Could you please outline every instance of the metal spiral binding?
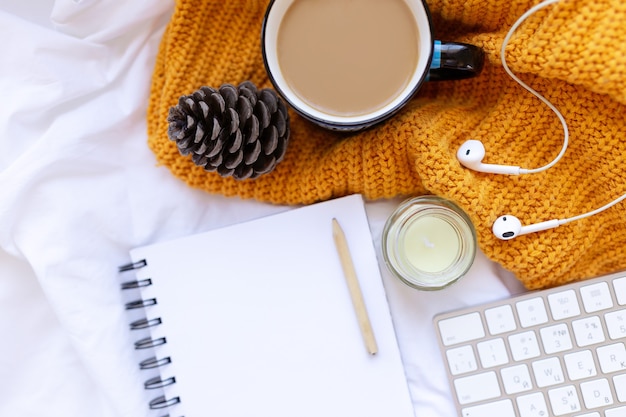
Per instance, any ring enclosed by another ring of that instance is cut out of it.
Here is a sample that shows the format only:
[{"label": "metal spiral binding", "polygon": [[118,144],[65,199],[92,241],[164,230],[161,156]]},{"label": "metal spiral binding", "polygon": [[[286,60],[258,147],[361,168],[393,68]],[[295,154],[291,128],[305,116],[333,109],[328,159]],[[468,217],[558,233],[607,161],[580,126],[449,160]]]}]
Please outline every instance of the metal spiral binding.
[{"label": "metal spiral binding", "polygon": [[139,269],[143,267],[147,266],[147,262],[145,259],[133,263],[129,263],[121,266],[118,269],[119,272],[131,271],[132,270]]},{"label": "metal spiral binding", "polygon": [[168,364],[172,362],[170,357],[166,357],[162,358],[151,357],[140,362],[140,369],[144,370],[151,369],[163,366]]},{"label": "metal spiral binding", "polygon": [[149,405],[151,409],[155,410],[170,407],[181,402],[180,398],[179,397],[175,397],[168,399],[164,396],[160,396],[150,401]]},{"label": "metal spiral binding", "polygon": [[157,317],[158,318],[148,319],[144,318],[130,323],[130,326],[131,330],[135,330],[146,329],[146,328],[156,326],[161,324],[162,322],[161,318]]},{"label": "metal spiral binding", "polygon": [[126,303],[125,308],[128,310],[142,308],[144,308],[158,304],[156,298],[151,298],[149,299],[141,299]]},{"label": "metal spiral binding", "polygon": [[154,389],[163,388],[170,385],[174,384],[176,381],[175,377],[171,377],[163,379],[159,376],[158,376],[151,378],[144,382],[144,385],[145,389]]},{"label": "metal spiral binding", "polygon": [[153,284],[152,283],[151,279],[144,279],[142,280],[134,281],[130,281],[123,283],[122,283],[121,287],[123,290],[132,289],[136,289],[149,286]]},{"label": "metal spiral binding", "polygon": [[[162,395],[152,399],[149,403],[149,408],[154,410],[167,408],[182,402],[179,396],[168,398]],[[176,379],[174,376],[163,379],[159,376],[148,379],[144,383],[144,388],[148,390],[165,388],[176,383]],[[140,362],[139,366],[141,370],[146,370],[158,368],[172,363],[171,357],[167,356],[162,358],[152,357],[146,359]],[[147,337],[136,341],[133,346],[139,350],[152,348],[166,344],[168,340],[164,337],[153,338]],[[142,330],[158,326],[163,322],[159,316],[155,318],[143,318],[130,323],[130,330]],[[146,299],[139,299],[125,304],[126,310],[145,309],[158,304],[157,298],[148,298]],[[131,290],[144,288],[152,285],[152,280],[149,278],[144,279],[124,282],[120,285],[122,290]],[[140,269],[147,266],[146,260],[142,260],[120,266],[118,269],[120,273]],[[162,416],[169,417],[169,414]]]}]

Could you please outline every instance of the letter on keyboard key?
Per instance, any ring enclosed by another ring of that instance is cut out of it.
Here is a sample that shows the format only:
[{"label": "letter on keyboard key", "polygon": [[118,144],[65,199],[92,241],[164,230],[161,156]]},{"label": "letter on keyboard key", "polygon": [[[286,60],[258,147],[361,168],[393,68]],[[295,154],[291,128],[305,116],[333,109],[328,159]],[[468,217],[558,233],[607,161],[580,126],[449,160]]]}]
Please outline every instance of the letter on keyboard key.
[{"label": "letter on keyboard key", "polygon": [[623,343],[618,343],[610,345],[597,347],[597,353],[601,369],[603,373],[609,373],[626,370],[626,349]]},{"label": "letter on keyboard key", "polygon": [[438,322],[438,324],[443,344],[447,346],[478,339],[484,337],[485,333],[480,314],[476,312],[442,320]]},{"label": "letter on keyboard key", "polygon": [[499,384],[495,372],[485,372],[485,373],[459,378],[453,381],[456,391],[458,400],[460,404],[467,404],[498,397],[501,395]]},{"label": "letter on keyboard key", "polygon": [[564,382],[564,376],[558,357],[550,357],[545,359],[539,360],[532,363],[533,373],[534,373],[536,382],[538,387],[545,387],[562,383]]},{"label": "letter on keyboard key", "polygon": [[603,378],[601,379],[585,382],[580,385],[580,387],[585,405],[588,410],[613,404],[613,398],[608,380]]},{"label": "letter on keyboard key", "polygon": [[564,355],[564,359],[569,377],[573,381],[590,377],[595,376],[597,372],[593,356],[590,350],[584,350]]},{"label": "letter on keyboard key", "polygon": [[502,369],[501,372],[502,379],[506,393],[510,395],[531,390],[533,387],[530,375],[526,364],[521,364]]},{"label": "letter on keyboard key", "polygon": [[548,392],[550,402],[554,415],[559,416],[566,414],[573,413],[581,410],[581,404],[575,387],[571,385],[553,389]]},{"label": "letter on keyboard key", "polygon": [[543,395],[540,391],[535,393],[518,397],[516,400],[520,413],[520,417],[534,417],[549,416],[546,403]]},{"label": "letter on keyboard key", "polygon": [[510,399],[506,399],[500,401],[469,407],[462,409],[461,414],[462,417],[515,417],[515,413]]}]

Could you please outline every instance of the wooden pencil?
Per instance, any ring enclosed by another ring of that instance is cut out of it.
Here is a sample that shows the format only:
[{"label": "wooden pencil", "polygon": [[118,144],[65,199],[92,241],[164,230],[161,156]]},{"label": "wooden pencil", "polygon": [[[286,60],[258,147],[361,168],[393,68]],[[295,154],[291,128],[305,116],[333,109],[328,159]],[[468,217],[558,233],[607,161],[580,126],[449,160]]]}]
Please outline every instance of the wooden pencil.
[{"label": "wooden pencil", "polygon": [[360,286],[344,232],[337,220],[333,218],[332,223],[334,240],[339,256],[358,322],[367,351],[371,354],[377,353],[378,349],[377,345]]}]

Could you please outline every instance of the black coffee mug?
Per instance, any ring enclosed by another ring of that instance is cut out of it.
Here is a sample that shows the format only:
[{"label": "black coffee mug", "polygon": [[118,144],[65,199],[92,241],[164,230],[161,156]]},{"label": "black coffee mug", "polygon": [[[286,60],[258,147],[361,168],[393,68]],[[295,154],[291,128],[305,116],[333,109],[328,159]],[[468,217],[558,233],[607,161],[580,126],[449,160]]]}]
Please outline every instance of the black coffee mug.
[{"label": "black coffee mug", "polygon": [[[399,111],[415,94],[424,81],[447,80],[456,80],[473,77],[479,74],[483,68],[484,54],[479,47],[463,43],[445,42],[434,39],[432,19],[426,3],[421,0],[374,0],[370,1],[328,0],[327,7],[333,8],[333,14],[320,12],[319,27],[314,13],[307,14],[302,30],[307,31],[307,36],[316,30],[324,34],[337,19],[348,18],[352,19],[358,10],[349,7],[385,7],[395,2],[395,7],[405,7],[407,12],[401,14],[402,18],[410,20],[410,24],[416,29],[416,37],[409,39],[415,46],[416,63],[410,65],[404,85],[376,106],[360,111],[347,112],[333,110],[332,105],[318,106],[289,81],[285,75],[280,50],[281,35],[284,37],[283,22],[290,18],[290,9],[297,7],[315,7],[315,3],[324,3],[324,1],[313,2],[306,0],[274,0],[269,4],[264,18],[262,30],[262,49],[265,68],[274,87],[296,112],[305,118],[325,128],[343,131],[353,131],[368,128],[387,119]],[[333,68],[330,64],[327,69],[323,64],[319,73],[307,73],[307,82],[312,91],[326,87],[329,75]],[[360,95],[365,91],[375,92],[380,75],[374,74],[371,82],[366,82],[353,86]],[[323,46],[315,45],[316,39],[314,35],[308,46],[312,51],[311,44],[323,53],[345,40],[340,38],[344,35],[336,35],[334,44]],[[302,49],[304,65],[308,65],[305,61],[310,58],[313,64],[325,63],[325,59],[307,55],[308,49]],[[350,71],[356,77],[367,64],[360,63],[360,67],[351,68],[347,65],[337,69]],[[344,92],[339,88],[334,99],[330,97],[329,103],[342,101],[349,92]],[[373,34],[382,19],[370,26]],[[389,31],[376,35],[376,39],[393,31]],[[352,36],[352,31],[345,31],[347,37]],[[325,18],[330,15],[330,22]]]}]

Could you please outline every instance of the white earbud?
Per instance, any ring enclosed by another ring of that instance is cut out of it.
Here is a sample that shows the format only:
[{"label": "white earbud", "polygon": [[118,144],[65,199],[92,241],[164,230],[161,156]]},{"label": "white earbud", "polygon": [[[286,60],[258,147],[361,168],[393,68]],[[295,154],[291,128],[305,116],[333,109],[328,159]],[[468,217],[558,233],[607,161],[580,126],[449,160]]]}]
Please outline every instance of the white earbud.
[{"label": "white earbud", "polygon": [[518,218],[512,215],[507,214],[499,217],[494,223],[492,227],[492,231],[496,237],[502,240],[509,240],[521,235],[532,233],[558,227],[562,223],[558,220],[551,220],[526,226],[523,226]]},{"label": "white earbud", "polygon": [[521,235],[527,234],[550,229],[575,221],[591,217],[608,209],[626,199],[626,194],[624,194],[603,206],[596,209],[573,217],[561,219],[556,219],[542,222],[526,226],[522,226],[521,221],[516,217],[509,214],[498,217],[492,227],[492,232],[498,239],[505,240],[509,240]]},{"label": "white earbud", "polygon": [[564,137],[561,149],[557,156],[549,163],[541,167],[529,169],[524,169],[514,166],[483,164],[481,161],[485,154],[485,150],[481,142],[476,140],[470,140],[464,143],[457,152],[457,158],[461,164],[467,168],[480,172],[500,174],[518,175],[521,174],[532,174],[545,171],[554,166],[564,155],[568,147],[569,139],[569,130],[566,122],[562,114],[552,103],[539,93],[524,82],[511,71],[506,61],[506,48],[511,38],[518,27],[530,16],[539,10],[544,8],[559,1],[560,0],[544,0],[544,1],[532,7],[517,20],[512,26],[505,37],[502,44],[500,52],[501,61],[503,68],[508,75],[521,86],[536,97],[552,110],[558,118],[563,128]]},{"label": "white earbud", "polygon": [[481,141],[475,140],[468,140],[457,150],[457,158],[462,165],[475,171],[487,173],[517,175],[525,173],[527,171],[522,169],[518,166],[514,166],[491,164],[486,164],[482,162],[485,155],[485,149]]}]

